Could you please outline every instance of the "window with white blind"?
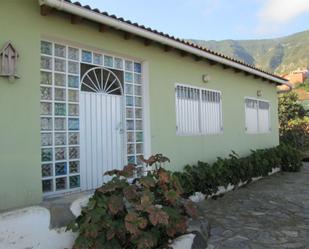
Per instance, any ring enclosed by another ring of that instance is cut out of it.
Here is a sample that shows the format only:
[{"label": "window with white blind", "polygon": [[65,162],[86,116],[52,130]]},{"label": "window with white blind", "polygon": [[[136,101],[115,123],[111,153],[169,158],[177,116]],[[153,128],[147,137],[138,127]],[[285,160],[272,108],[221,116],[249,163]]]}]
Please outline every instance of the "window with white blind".
[{"label": "window with white blind", "polygon": [[246,132],[249,133],[266,133],[270,131],[271,130],[270,121],[270,103],[267,101],[248,98],[246,98],[245,101],[245,106]]},{"label": "window with white blind", "polygon": [[221,92],[217,91],[177,84],[176,87],[176,126],[178,135],[194,135],[213,134],[217,134],[222,132],[222,119],[221,96]]}]

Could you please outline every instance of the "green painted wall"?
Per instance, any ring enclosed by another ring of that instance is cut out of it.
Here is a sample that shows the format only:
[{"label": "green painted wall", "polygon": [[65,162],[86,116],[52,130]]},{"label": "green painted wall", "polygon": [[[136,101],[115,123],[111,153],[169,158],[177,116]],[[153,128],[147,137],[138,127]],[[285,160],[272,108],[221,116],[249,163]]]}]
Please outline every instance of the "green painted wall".
[{"label": "green painted wall", "polygon": [[0,16],[0,22],[2,27],[0,38],[0,47],[2,47],[6,41],[11,40],[14,46],[17,48],[20,55],[20,64],[18,68],[18,73],[21,78],[12,83],[5,79],[0,77],[0,186],[0,210],[3,209],[28,205],[41,201],[40,164],[40,153],[39,148],[40,144],[39,123],[39,71],[34,69],[39,66],[39,43],[37,42],[40,36],[38,30],[32,27],[35,25],[31,22],[38,14],[38,7],[28,1],[14,1],[1,1]]},{"label": "green painted wall", "polygon": [[[199,160],[212,161],[218,156],[227,156],[232,149],[243,155],[249,153],[250,149],[270,147],[277,145],[279,141],[278,137],[277,100],[276,87],[252,77],[247,77],[242,73],[237,74],[230,70],[224,70],[219,66],[211,66],[205,62],[197,62],[191,57],[182,57],[175,52],[165,52],[159,45],[144,46],[139,39],[124,40],[121,33],[113,31],[102,33],[98,32],[98,26],[87,22],[73,26],[65,14],[55,14],[45,17],[40,16],[39,7],[36,0],[12,0],[1,3],[0,16],[0,22],[8,28],[1,31],[0,46],[6,41],[11,40],[20,52],[20,64],[18,72],[22,78],[14,83],[10,83],[0,77],[0,171],[0,210],[15,207],[38,203],[42,199],[40,177],[39,98],[39,51],[40,37],[46,37],[61,41],[68,42],[86,48],[101,49],[115,54],[137,58],[149,62],[149,92],[152,153],[162,152],[172,159],[171,169],[178,170],[188,163],[193,163]],[[200,136],[176,136],[175,95],[174,85],[176,82],[205,87],[222,91],[223,95],[223,119],[224,131],[222,135]],[[272,132],[267,134],[251,135],[245,133],[244,96],[256,97],[257,90],[262,90],[262,98],[271,101],[272,123]],[[202,75],[206,73],[211,76],[211,81],[206,84],[202,83]],[[19,18],[10,18],[11,12]]]}]

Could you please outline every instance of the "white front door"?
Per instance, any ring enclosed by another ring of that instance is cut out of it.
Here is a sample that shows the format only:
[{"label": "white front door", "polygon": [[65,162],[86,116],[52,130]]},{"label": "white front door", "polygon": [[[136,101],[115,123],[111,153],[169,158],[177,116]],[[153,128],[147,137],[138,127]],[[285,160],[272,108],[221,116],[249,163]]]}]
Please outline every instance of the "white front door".
[{"label": "white front door", "polygon": [[107,181],[110,177],[103,176],[105,172],[114,169],[121,169],[124,164],[123,113],[122,107],[123,95],[118,95],[110,94],[104,90],[104,83],[99,83],[103,86],[97,91],[85,91],[81,90],[80,95],[80,134],[81,184],[82,190],[89,190],[97,188],[102,185],[103,182]]}]

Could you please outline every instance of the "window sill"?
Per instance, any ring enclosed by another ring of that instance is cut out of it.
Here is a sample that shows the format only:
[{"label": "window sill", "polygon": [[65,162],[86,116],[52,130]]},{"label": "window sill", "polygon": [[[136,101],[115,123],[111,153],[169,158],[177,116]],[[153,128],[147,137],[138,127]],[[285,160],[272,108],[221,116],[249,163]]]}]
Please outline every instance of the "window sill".
[{"label": "window sill", "polygon": [[193,133],[192,134],[176,133],[177,138],[178,137],[191,137],[189,136],[196,137],[201,137],[216,136],[223,135],[223,132],[219,132],[221,133],[211,133],[207,134],[203,133],[195,133],[197,134]]},{"label": "window sill", "polygon": [[270,134],[273,132],[271,131],[267,132],[245,132],[245,134],[250,135],[257,135]]}]

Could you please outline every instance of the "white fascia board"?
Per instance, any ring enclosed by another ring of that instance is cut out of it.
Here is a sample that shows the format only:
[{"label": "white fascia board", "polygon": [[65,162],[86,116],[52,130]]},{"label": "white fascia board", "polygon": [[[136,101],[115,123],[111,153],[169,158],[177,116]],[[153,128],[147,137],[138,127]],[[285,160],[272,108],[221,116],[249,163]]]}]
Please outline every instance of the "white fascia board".
[{"label": "white fascia board", "polygon": [[83,7],[81,7],[63,0],[39,0],[39,5],[46,5],[56,9],[94,21],[114,28],[120,30],[140,36],[157,42],[166,45],[173,47],[204,58],[226,65],[249,73],[262,77],[280,84],[286,85],[291,89],[291,85],[286,81],[246,66],[221,57],[188,45],[182,43],[166,37],[144,29],[135,26],[113,18],[88,10]]}]

